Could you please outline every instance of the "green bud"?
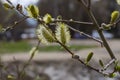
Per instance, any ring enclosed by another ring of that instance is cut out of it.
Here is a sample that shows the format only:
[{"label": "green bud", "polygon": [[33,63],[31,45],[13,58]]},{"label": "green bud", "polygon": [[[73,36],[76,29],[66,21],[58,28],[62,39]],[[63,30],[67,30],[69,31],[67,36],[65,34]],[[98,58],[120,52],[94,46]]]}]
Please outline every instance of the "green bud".
[{"label": "green bud", "polygon": [[113,73],[109,74],[110,79],[111,78],[113,78],[117,75],[114,73]]},{"label": "green bud", "polygon": [[72,58],[75,59],[79,59],[79,56],[77,55],[73,55]]},{"label": "green bud", "polygon": [[52,18],[50,14],[47,14],[43,17],[43,21],[47,24],[51,22],[52,22]]},{"label": "green bud", "polygon": [[14,7],[9,4],[8,3],[4,3],[3,5],[5,8],[6,9],[14,9],[12,8]]},{"label": "green bud", "polygon": [[120,72],[120,65],[116,65],[115,68],[116,71]]},{"label": "green bud", "polygon": [[102,61],[103,60],[99,60],[99,64],[103,67],[104,67],[104,65]]},{"label": "green bud", "polygon": [[92,52],[90,52],[87,57],[86,61],[86,65],[92,58],[94,53]]},{"label": "green bud", "polygon": [[119,17],[119,11],[113,11],[111,15],[111,19],[110,23],[113,24]]}]

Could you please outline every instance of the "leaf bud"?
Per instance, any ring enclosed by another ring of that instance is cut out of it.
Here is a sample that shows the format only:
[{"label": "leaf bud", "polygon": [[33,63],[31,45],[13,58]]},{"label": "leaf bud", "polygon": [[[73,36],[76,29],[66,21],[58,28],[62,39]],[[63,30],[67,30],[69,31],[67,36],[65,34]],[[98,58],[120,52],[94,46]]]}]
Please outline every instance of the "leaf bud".
[{"label": "leaf bud", "polygon": [[50,14],[47,14],[43,17],[43,21],[47,24],[51,22],[52,22],[52,18]]},{"label": "leaf bud", "polygon": [[113,78],[117,75],[114,73],[113,73],[109,74],[110,79],[111,78]]},{"label": "leaf bud", "polygon": [[77,55],[73,55],[72,58],[75,59],[79,59],[79,56]]},{"label": "leaf bud", "polygon": [[103,64],[102,60],[99,60],[99,64],[103,67],[104,67],[104,62]]},{"label": "leaf bud", "polygon": [[86,65],[92,58],[94,53],[92,52],[90,52],[87,57],[86,60]]},{"label": "leaf bud", "polygon": [[119,17],[119,11],[113,11],[111,15],[111,19],[110,24],[113,24]]},{"label": "leaf bud", "polygon": [[14,7],[7,3],[5,3],[3,4],[4,8],[8,10],[9,9],[13,9]]}]

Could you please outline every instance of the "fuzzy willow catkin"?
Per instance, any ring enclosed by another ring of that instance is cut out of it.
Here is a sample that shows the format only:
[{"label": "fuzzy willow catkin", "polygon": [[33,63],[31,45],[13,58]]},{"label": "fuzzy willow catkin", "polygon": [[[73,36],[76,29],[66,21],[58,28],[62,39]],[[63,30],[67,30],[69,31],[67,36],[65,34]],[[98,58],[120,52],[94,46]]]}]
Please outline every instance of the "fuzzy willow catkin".
[{"label": "fuzzy willow catkin", "polygon": [[40,24],[37,29],[36,31],[37,33],[38,38],[42,43],[46,44],[47,43],[51,43],[56,41],[52,32],[51,29],[49,29],[47,25]]},{"label": "fuzzy willow catkin", "polygon": [[56,32],[56,37],[62,44],[66,44],[69,43],[70,39],[70,32],[67,26],[69,25],[62,23],[57,23]]}]

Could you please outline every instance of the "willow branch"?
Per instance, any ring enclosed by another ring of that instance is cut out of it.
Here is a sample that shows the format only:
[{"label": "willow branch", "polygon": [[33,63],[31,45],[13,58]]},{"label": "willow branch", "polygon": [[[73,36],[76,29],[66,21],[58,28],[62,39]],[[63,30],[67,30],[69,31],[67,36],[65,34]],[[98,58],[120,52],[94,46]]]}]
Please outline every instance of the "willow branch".
[{"label": "willow branch", "polygon": [[102,30],[101,30],[99,25],[91,10],[89,10],[86,6],[82,1],[83,0],[78,0],[80,3],[85,9],[90,17],[90,18],[94,24],[96,29],[98,32],[103,42],[104,46],[108,52],[111,58],[112,59],[116,59],[116,58],[110,47],[103,34]]},{"label": "willow branch", "polygon": [[7,2],[13,6],[14,6],[10,0],[6,0]]},{"label": "willow branch", "polygon": [[[86,0],[81,0],[81,1],[86,7],[88,6],[86,6],[87,2]],[[79,1],[80,0],[78,0],[78,1]]]},{"label": "willow branch", "polygon": [[[102,41],[91,36],[85,33],[73,28],[69,26],[68,26],[70,29],[74,31],[79,33],[81,35],[88,37],[90,39],[94,40],[98,42],[102,45],[104,43]],[[79,22],[79,24],[83,23],[81,24],[86,24],[86,22],[73,21],[65,20],[55,20],[51,23],[60,22],[66,22],[70,23],[73,22],[71,23],[78,22]],[[43,20],[39,18],[38,20],[40,23],[44,23],[44,21]],[[87,24],[88,24],[88,23],[87,22]],[[90,23],[89,22],[89,24],[90,24]],[[91,24],[92,24],[92,23],[91,22]]]},{"label": "willow branch", "polygon": [[90,11],[88,11],[89,14],[93,22],[94,23],[97,30],[102,40],[105,47],[109,54],[111,58],[112,59],[116,59],[116,58],[110,47],[103,34],[102,30],[99,29],[99,27],[98,23],[93,15],[94,14]]},{"label": "willow branch", "polygon": [[40,43],[40,42],[39,40],[36,46],[36,49],[32,52],[30,57],[23,67],[18,77],[19,78],[21,79],[23,76],[23,72],[24,72],[26,68],[32,60],[34,56],[36,51],[39,47]]},{"label": "willow branch", "polygon": [[3,33],[14,28],[19,24],[27,19],[29,17],[24,17],[24,18],[18,21],[14,22],[14,24],[12,26],[4,28],[2,28],[2,31]]},{"label": "willow branch", "polygon": [[[86,65],[80,58],[74,58],[73,56],[76,56],[75,53],[74,53],[70,50],[68,49],[66,45],[63,44],[59,41],[56,42],[59,43],[65,50],[69,52],[72,56],[72,58],[77,60],[83,64]],[[86,66],[88,67],[98,72],[99,72],[99,70],[92,67],[88,65]]]},{"label": "willow branch", "polygon": [[[86,25],[93,25],[93,23],[89,22],[85,22],[72,20],[65,20],[61,19],[63,20],[59,19],[54,19],[54,21],[53,19],[51,23],[61,22],[68,23],[73,23]],[[41,22],[44,22],[43,19],[39,18],[37,19]]]},{"label": "willow branch", "polygon": [[84,22],[72,20],[57,20],[57,19],[52,22],[58,22],[71,23],[81,24],[88,25],[93,25],[93,23],[89,22]]},{"label": "willow branch", "polygon": [[114,24],[115,25],[119,23],[120,21],[120,16],[118,19]]},{"label": "willow branch", "polygon": [[58,43],[66,50],[73,56],[75,54],[70,50],[63,44],[61,42],[57,40],[56,42]]},{"label": "willow branch", "polygon": [[91,0],[88,0],[88,3],[87,6],[89,10],[91,7]]},{"label": "willow branch", "polygon": [[79,33],[79,34],[87,37],[88,38],[98,42],[102,45],[103,45],[103,42],[100,40],[87,34],[83,32],[76,29],[69,26],[68,26],[70,29],[74,31]]},{"label": "willow branch", "polygon": [[88,65],[80,59],[78,55],[74,55],[76,54],[74,53],[70,50],[68,49],[66,45],[62,44],[61,42],[57,40],[57,43],[61,45],[67,52],[69,52],[70,55],[71,53],[72,58],[78,61],[87,67],[101,74],[108,76],[108,74],[106,73],[101,72],[101,70],[95,68],[89,65]]},{"label": "willow branch", "polygon": [[105,70],[112,64],[117,60],[113,59],[109,61],[104,67],[103,72]]},{"label": "willow branch", "polygon": [[26,19],[30,17],[26,16],[23,12],[21,12],[15,8],[15,7],[10,0],[6,0],[12,7],[13,5],[13,9],[20,13],[24,18],[20,20],[15,22],[12,26],[5,28],[2,29],[2,32],[5,32],[12,29],[22,22],[26,20]]},{"label": "willow branch", "polygon": [[[55,40],[56,38],[56,43],[60,44],[72,57],[74,59],[75,59],[80,62],[84,65],[91,69],[96,71],[102,74],[103,74],[100,70],[93,67],[89,65],[88,65],[80,59],[78,55],[74,55],[76,54],[74,53],[70,50],[69,50],[67,46],[63,44],[58,40],[57,39],[54,35]],[[77,30],[73,28],[69,26],[69,28],[74,29],[72,30]],[[42,23],[40,19],[40,22],[38,18],[38,20],[41,24]],[[84,33],[83,33],[82,34],[88,35]],[[80,31],[77,32],[79,32],[82,33]],[[105,72],[104,75],[106,75]],[[98,39],[97,41],[99,41]],[[43,22],[43,24],[44,24],[44,23]],[[101,41],[101,43],[102,43],[102,42]]]}]

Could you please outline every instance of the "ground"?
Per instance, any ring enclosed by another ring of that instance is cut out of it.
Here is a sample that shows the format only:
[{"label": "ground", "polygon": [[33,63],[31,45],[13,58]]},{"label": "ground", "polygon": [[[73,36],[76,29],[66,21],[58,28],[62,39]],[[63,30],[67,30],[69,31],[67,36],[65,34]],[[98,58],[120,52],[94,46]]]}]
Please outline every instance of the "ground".
[{"label": "ground", "polygon": [[[110,58],[110,57],[106,50],[102,47],[99,46],[102,46],[98,43],[94,41],[90,40],[73,40],[69,43],[74,44],[84,45],[82,44],[87,45],[93,45],[93,44],[97,46],[98,46],[98,47],[90,49],[81,50],[79,51],[75,51],[75,54],[77,54],[81,57],[79,58],[86,58],[86,57],[91,51],[95,53],[94,54],[93,59],[97,60],[102,59]],[[50,54],[50,51],[48,55],[47,53],[49,52],[45,53],[47,52],[38,52],[40,53],[36,54],[34,58],[32,59],[34,60],[43,61],[47,61],[54,60],[52,61],[57,60],[66,60],[71,59],[71,55],[69,54],[67,53],[69,52],[51,52]],[[28,60],[30,56],[30,53],[29,55],[26,51],[26,53],[8,54],[10,53],[6,54],[8,53],[1,55],[1,59],[4,61],[9,61],[13,60],[12,61],[14,60],[13,58],[17,59],[16,60],[20,60],[25,61],[23,60]],[[114,53],[118,60],[119,58],[120,60],[120,40],[108,40],[108,42],[112,49]],[[37,42],[33,41],[30,43],[33,44]]]}]

